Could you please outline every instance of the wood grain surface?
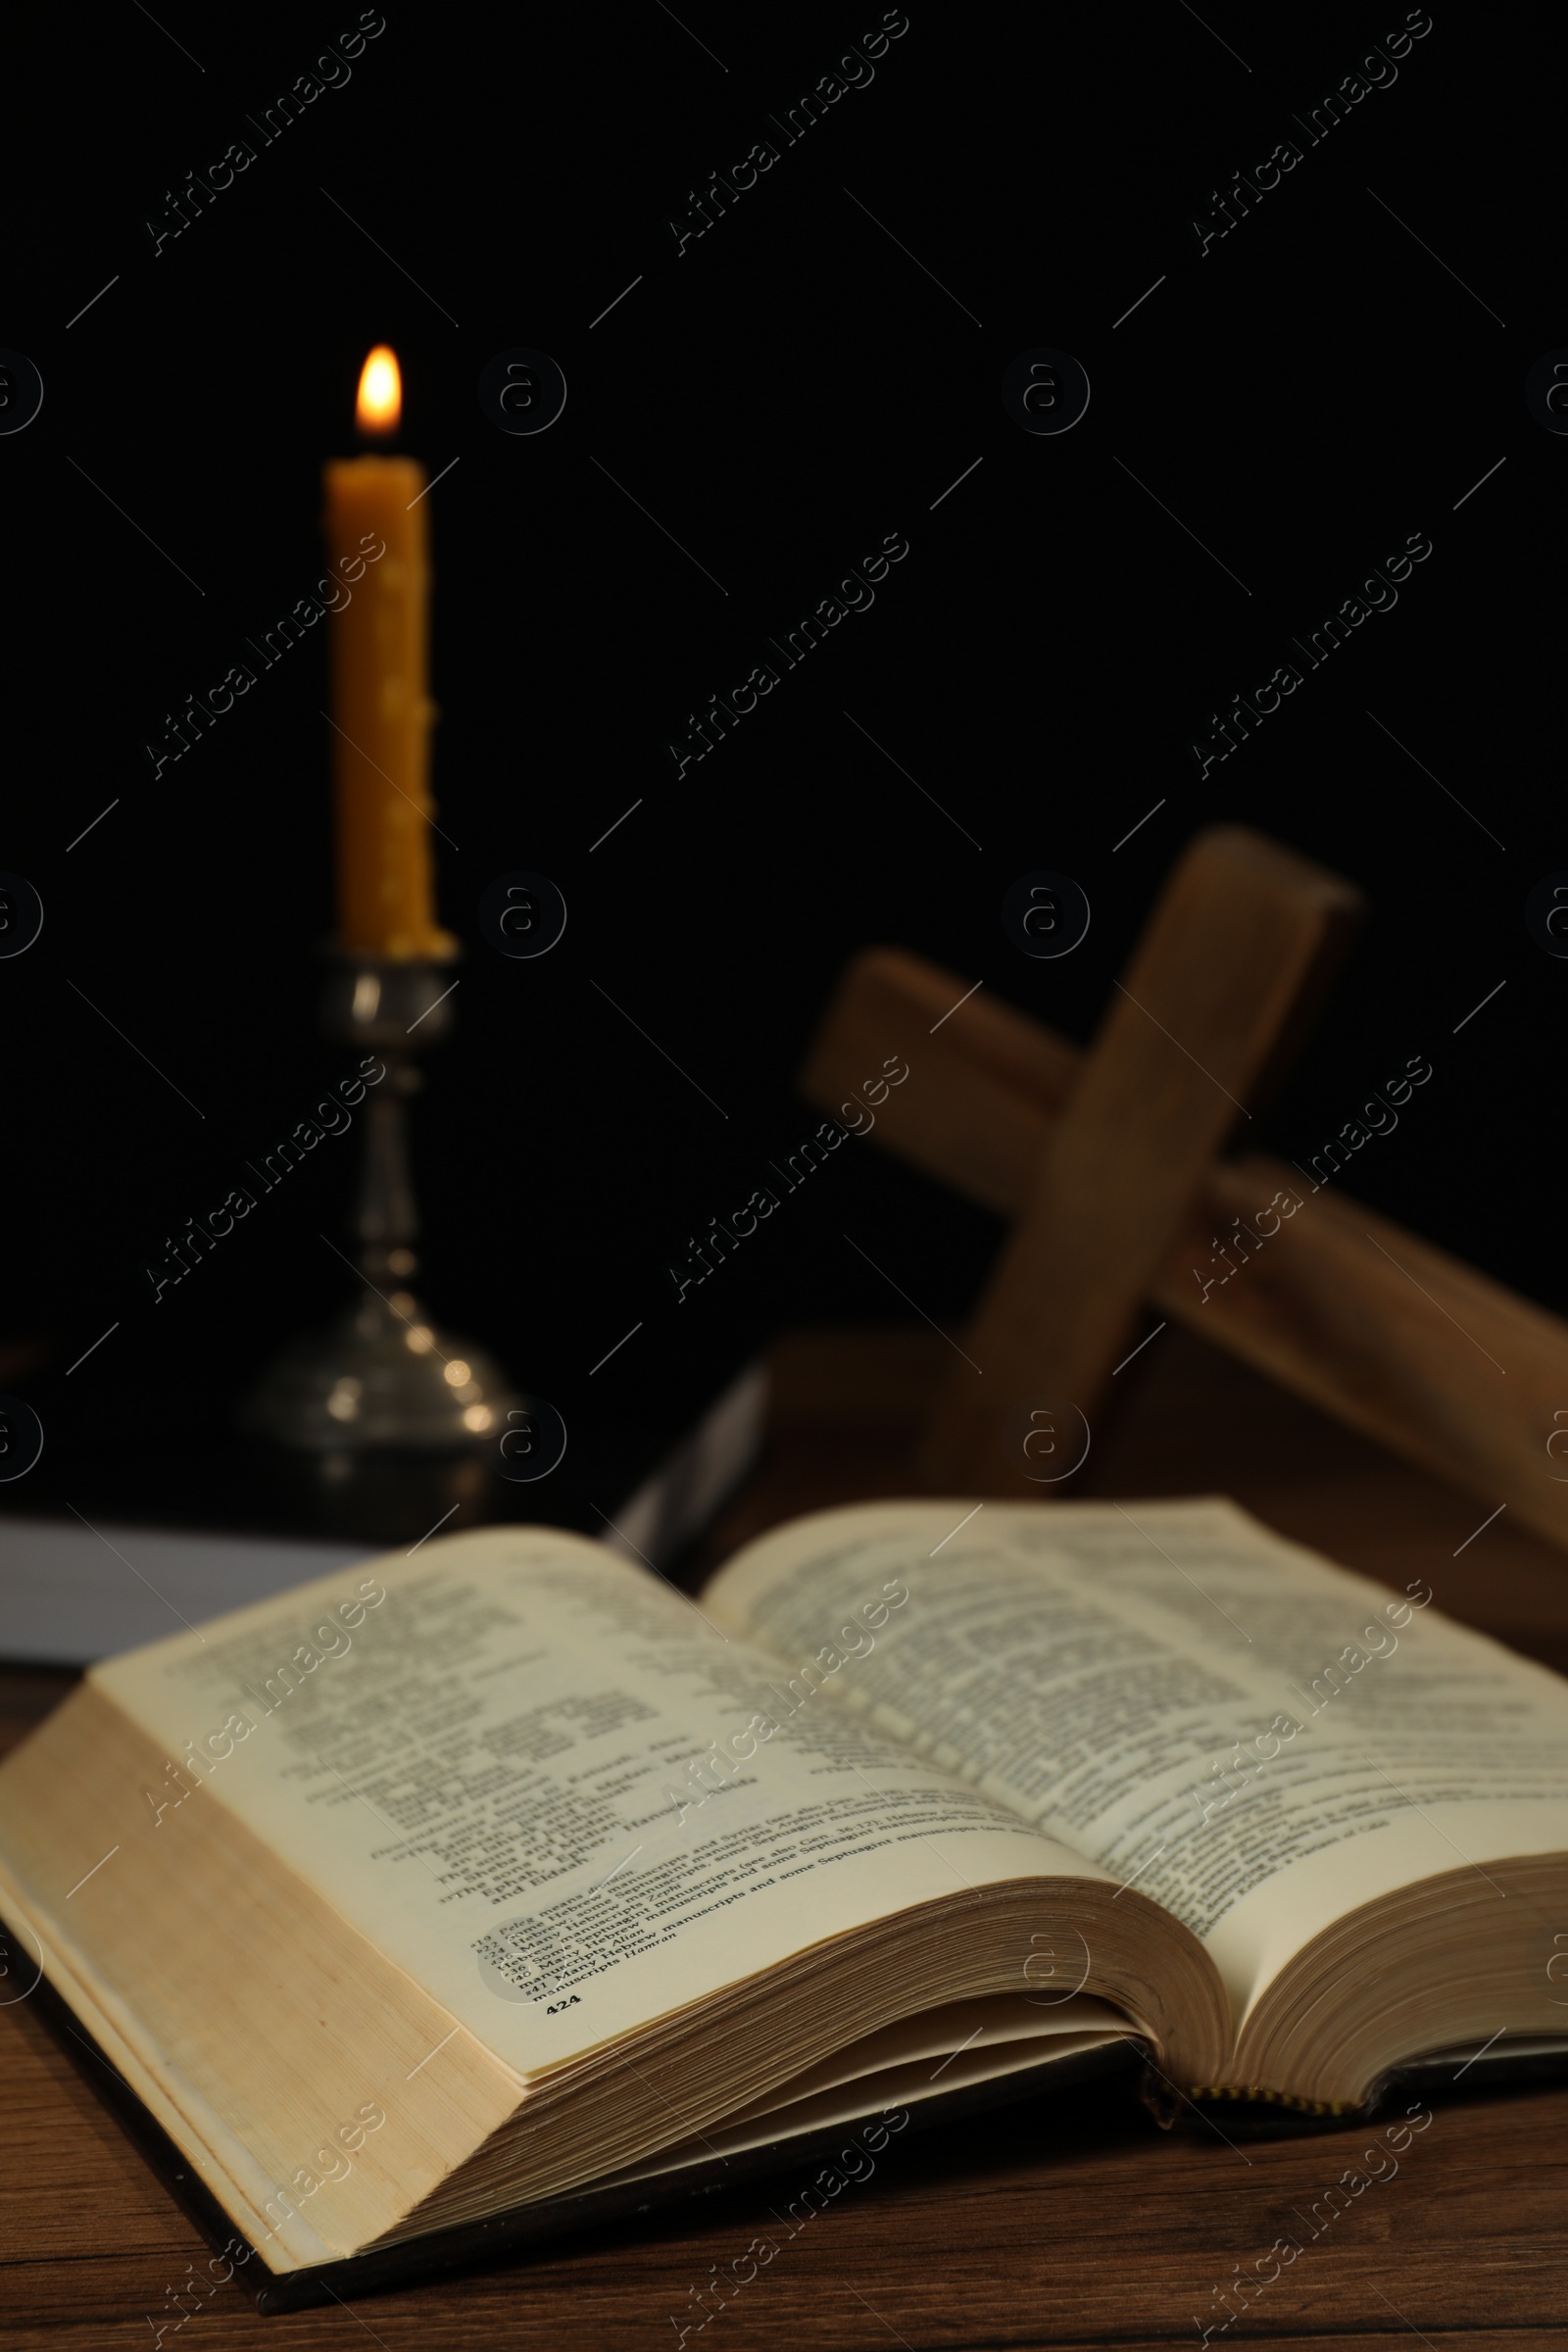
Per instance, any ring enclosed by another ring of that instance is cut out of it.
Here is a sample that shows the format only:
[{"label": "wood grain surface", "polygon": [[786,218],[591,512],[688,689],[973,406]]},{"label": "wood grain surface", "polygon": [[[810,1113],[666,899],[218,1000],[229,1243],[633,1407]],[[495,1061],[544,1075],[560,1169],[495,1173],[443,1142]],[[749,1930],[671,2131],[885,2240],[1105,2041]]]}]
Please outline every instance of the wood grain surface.
[{"label": "wood grain surface", "polygon": [[1335,874],[1245,828],[1219,826],[1197,837],[1166,883],[1032,1177],[1020,1214],[966,1332],[963,1357],[949,1364],[921,1455],[932,1488],[1030,1496],[1035,1473],[1015,1419],[1042,1397],[1062,1398],[1093,1419],[1119,1359],[1132,1344],[1135,1319],[1218,1151],[1280,1055],[1361,907],[1360,894]]},{"label": "wood grain surface", "polygon": [[[1568,1550],[1568,1323],[1363,1205],[1337,1175],[1316,1187],[1311,1172],[1252,1152],[1211,1163],[1146,1290],[1154,1315],[1179,1322],[1415,1463],[1458,1484]],[[870,1138],[989,1209],[1019,1216],[1085,1063],[1067,1040],[986,993],[959,1004],[971,982],[896,949],[865,953],[849,967],[801,1074],[805,1094],[834,1111],[890,1052],[909,1061],[911,1075],[879,1105]],[[1264,1216],[1282,1194],[1299,1200],[1299,1208]],[[1243,1261],[1227,1276],[1216,1238]],[[1238,1220],[1252,1238],[1233,1242]]]},{"label": "wood grain surface", "polygon": [[[1467,2352],[1561,2352],[1568,2313],[1568,2090],[1434,2101],[1432,2125],[1399,2159],[1399,2171],[1308,2240],[1303,2216],[1369,2143],[1366,2129],[1246,2144],[1195,2120],[1163,2134],[1142,2111],[1090,2094],[1039,2104],[933,2138],[893,2141],[870,2178],[787,2239],[773,2219],[807,2183],[785,2179],[649,2223],[613,2243],[564,2246],[540,2263],[265,2321],[235,2283],[220,2286],[173,2332],[175,2294],[208,2250],[24,2001],[0,2009],[0,2343],[9,2352],[93,2352],[153,2342],[203,2352],[250,2342],[287,2352],[476,2352],[677,2346],[682,2326],[703,2352],[805,2345],[825,2352],[875,2352],[875,2347],[1197,2346],[1201,2326],[1224,2316],[1212,2290],[1287,2234],[1303,2250],[1218,2342],[1272,2339],[1310,2352],[1463,2342]],[[1133,1495],[1226,1491],[1282,1530],[1390,1582],[1427,1575],[1443,1607],[1561,1668],[1568,1667],[1568,1587],[1559,1556],[1503,1518],[1467,1543],[1482,1515],[1469,1496],[1406,1466],[1197,1341],[1173,1331],[1148,1348],[1092,1451],[1082,1491]],[[911,1456],[946,1347],[923,1331],[793,1336],[775,1350],[775,1425],[766,1458],[689,1567],[690,1583],[746,1536],[800,1510],[908,1490]],[[66,1675],[0,1672],[0,1733],[13,1740],[70,1687]],[[769,2232],[778,2250],[698,2333],[697,2290]]]}]

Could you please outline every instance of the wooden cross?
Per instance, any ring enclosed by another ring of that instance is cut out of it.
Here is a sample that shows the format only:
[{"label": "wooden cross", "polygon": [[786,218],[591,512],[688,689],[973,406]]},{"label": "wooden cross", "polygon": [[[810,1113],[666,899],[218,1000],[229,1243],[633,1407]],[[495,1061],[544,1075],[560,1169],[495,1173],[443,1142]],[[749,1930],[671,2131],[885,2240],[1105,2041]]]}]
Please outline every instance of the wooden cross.
[{"label": "wooden cross", "polygon": [[958,1365],[937,1404],[924,1457],[928,1476],[951,1490],[1051,1494],[1052,1487],[1026,1483],[1012,1414],[1034,1395],[1063,1396],[1093,1418],[1115,1362],[1136,1341],[1140,1303],[1187,1326],[1356,1429],[1568,1548],[1568,1325],[1352,1200],[1324,1157],[1309,1172],[1254,1152],[1217,1159],[1215,1150],[1282,1068],[1358,907],[1350,887],[1256,836],[1230,830],[1200,837],[1178,865],[1089,1054],[949,971],[892,948],[867,951],[850,964],[801,1072],[808,1099],[850,1117],[853,1089],[892,1052],[907,1061],[911,1076],[877,1108],[874,1134],[885,1146],[1016,1225],[964,1347],[982,1374]]}]

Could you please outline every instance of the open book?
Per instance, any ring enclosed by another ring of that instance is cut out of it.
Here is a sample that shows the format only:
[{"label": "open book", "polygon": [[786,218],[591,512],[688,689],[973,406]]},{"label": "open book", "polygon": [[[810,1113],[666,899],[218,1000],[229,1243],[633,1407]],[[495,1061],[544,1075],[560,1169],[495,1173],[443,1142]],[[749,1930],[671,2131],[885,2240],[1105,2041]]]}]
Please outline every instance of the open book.
[{"label": "open book", "polygon": [[790,1523],[741,1551],[695,1601],[592,1543],[558,1531],[490,1529],[337,1574],[100,1665],[0,1770],[0,1915],[274,2278],[417,2242],[591,2190],[656,2185],[705,2164],[995,2080],[1138,2045],[1175,2092],[1271,2099],[1321,2112],[1365,2106],[1390,2071],[1426,2052],[1552,2047],[1568,2031],[1568,1683],[1441,1617],[1419,1578],[1398,1594],[1279,1540],[1227,1501],[1036,1506],[957,1501],[862,1505]]}]

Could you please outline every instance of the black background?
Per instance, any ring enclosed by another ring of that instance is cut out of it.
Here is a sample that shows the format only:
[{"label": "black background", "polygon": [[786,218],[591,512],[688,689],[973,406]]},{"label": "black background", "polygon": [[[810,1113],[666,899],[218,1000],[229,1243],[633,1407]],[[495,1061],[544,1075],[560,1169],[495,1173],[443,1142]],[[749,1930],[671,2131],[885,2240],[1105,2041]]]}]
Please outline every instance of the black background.
[{"label": "black background", "polygon": [[[354,380],[372,341],[402,357],[409,446],[445,478],[431,494],[441,913],[466,943],[456,1025],[416,1115],[428,1299],[564,1409],[675,1421],[783,1324],[907,1314],[846,1233],[930,1316],[961,1318],[999,1239],[995,1225],[865,1144],[848,1147],[684,1304],[667,1270],[815,1124],[792,1079],[835,974],[858,946],[899,941],[1087,1039],[1173,858],[1202,824],[1246,820],[1356,878],[1374,917],[1283,1097],[1247,1139],[1302,1157],[1415,1054],[1435,1076],[1349,1177],[1360,1196],[1542,1300],[1563,1302],[1556,1170],[1563,967],[1529,943],[1523,899],[1567,855],[1557,814],[1563,441],[1530,420],[1521,391],[1532,359],[1567,338],[1541,234],[1556,204],[1548,75],[1480,9],[1447,12],[1321,145],[1292,124],[1404,11],[942,10],[918,0],[864,85],[789,147],[770,125],[881,10],[439,12],[389,3],[384,32],[270,145],[248,124],[356,15],[214,16],[166,7],[39,17],[11,35],[26,119],[13,134],[1,337],[43,370],[43,413],[0,450],[8,521],[7,788],[1,860],[43,894],[43,936],[1,971],[9,1167],[1,1335],[38,1349],[24,1376],[62,1476],[111,1450],[217,1433],[270,1348],[343,1303],[351,1279],[318,1236],[342,1233],[354,1143],[327,1146],[156,1308],[145,1270],[350,1063],[314,1025],[332,895],[322,630],[155,782],[144,747],[318,576],[321,460],[350,449]],[[1188,743],[1417,531],[1434,550],[1380,614],[1203,781]],[[875,598],[678,781],[666,744],[892,531],[910,542]],[[1028,962],[1000,927],[1006,885],[1036,866],[1076,876],[1095,909],[1088,940],[1062,963]],[[552,875],[571,907],[564,942],[539,963],[503,961],[475,923],[484,884],[517,866]],[[1084,421],[1058,439],[1024,435],[1001,407],[1006,363],[1037,344],[1072,351],[1094,386]],[[507,438],[478,410],[480,368],[514,344],[552,353],[570,394],[549,433]],[[1201,258],[1189,220],[1287,135],[1306,151],[1278,188]],[[681,255],[665,222],[764,136],[780,160]],[[257,161],[156,256],[145,222],[240,137]]]}]

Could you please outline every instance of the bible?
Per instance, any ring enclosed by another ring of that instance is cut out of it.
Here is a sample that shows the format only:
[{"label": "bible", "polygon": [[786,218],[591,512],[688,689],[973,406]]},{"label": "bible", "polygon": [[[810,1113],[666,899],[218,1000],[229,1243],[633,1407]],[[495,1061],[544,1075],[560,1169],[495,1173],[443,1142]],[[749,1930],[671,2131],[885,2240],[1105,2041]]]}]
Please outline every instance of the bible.
[{"label": "bible", "polygon": [[1367,2112],[1394,2082],[1568,2051],[1568,1683],[1442,1616],[1419,1576],[1397,1592],[1284,1541],[1226,1500],[1063,1504],[886,1501],[812,1514],[745,1546],[695,1598],[588,1540],[554,1529],[488,1528],[338,1572],[99,1664],[0,1768],[0,1901],[13,1979],[34,1969],[45,2000],[94,2051],[266,2310],[517,2251],[543,2236],[753,2174],[851,2131],[875,2147],[911,2121],[1081,2077],[1142,2078],[1151,2104],[1226,2099],[1303,2118]]}]

